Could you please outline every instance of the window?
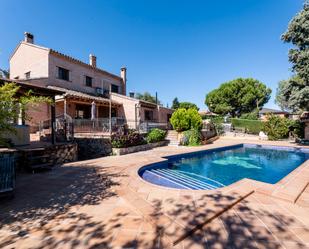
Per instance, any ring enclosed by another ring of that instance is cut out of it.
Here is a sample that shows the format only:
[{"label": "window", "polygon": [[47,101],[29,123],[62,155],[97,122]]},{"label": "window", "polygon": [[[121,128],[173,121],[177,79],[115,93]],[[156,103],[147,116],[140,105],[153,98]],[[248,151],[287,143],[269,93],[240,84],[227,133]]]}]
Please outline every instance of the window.
[{"label": "window", "polygon": [[26,79],[30,79],[30,71],[25,73],[25,77]]},{"label": "window", "polygon": [[58,68],[58,78],[64,80],[69,81],[69,70],[59,67]]},{"label": "window", "polygon": [[152,121],[153,119],[153,111],[147,110],[146,109],[144,113],[145,115],[145,121]]},{"label": "window", "polygon": [[118,93],[119,93],[119,86],[117,85],[112,84],[111,87],[111,92]]},{"label": "window", "polygon": [[75,118],[78,119],[90,119],[91,117],[91,105],[86,105],[76,104],[75,111]]},{"label": "window", "polygon": [[85,76],[85,78],[86,86],[91,87],[92,87],[92,82],[93,78],[88,76]]}]

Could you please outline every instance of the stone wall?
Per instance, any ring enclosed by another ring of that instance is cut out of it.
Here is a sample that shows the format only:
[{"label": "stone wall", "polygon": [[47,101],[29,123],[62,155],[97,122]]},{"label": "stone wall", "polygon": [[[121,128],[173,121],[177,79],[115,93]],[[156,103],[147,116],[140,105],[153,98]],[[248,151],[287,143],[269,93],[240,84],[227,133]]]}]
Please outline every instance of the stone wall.
[{"label": "stone wall", "polygon": [[75,140],[78,145],[78,158],[79,160],[90,159],[99,157],[103,156],[107,156],[111,154],[112,152],[112,148],[111,144],[110,139],[99,137],[83,137],[79,138],[75,138]]},{"label": "stone wall", "polygon": [[156,147],[165,146],[168,144],[168,141],[162,141],[158,142],[149,144],[134,146],[126,148],[112,148],[113,154],[118,156],[136,152],[148,150],[152,149]]},{"label": "stone wall", "polygon": [[50,157],[48,160],[48,162],[52,163],[54,165],[58,165],[63,164],[68,162],[72,162],[77,160],[77,155],[78,147],[76,143],[72,143],[70,144],[64,144],[47,147],[44,152],[45,155],[49,155]]},{"label": "stone wall", "polygon": [[210,139],[211,138],[215,136],[216,136],[216,132],[213,128],[213,130],[206,130],[202,129],[201,132],[203,139],[204,140]]}]

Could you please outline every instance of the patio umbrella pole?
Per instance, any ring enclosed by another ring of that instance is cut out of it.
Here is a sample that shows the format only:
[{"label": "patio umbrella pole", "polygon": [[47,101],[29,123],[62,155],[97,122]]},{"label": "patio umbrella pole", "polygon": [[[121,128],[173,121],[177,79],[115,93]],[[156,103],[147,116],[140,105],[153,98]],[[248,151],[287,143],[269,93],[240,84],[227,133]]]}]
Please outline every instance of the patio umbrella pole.
[{"label": "patio umbrella pole", "polygon": [[111,100],[111,83],[109,86],[109,96],[110,94],[109,99],[109,127],[110,135],[112,135],[112,129],[111,114],[111,108],[112,110],[111,103],[112,105]]}]

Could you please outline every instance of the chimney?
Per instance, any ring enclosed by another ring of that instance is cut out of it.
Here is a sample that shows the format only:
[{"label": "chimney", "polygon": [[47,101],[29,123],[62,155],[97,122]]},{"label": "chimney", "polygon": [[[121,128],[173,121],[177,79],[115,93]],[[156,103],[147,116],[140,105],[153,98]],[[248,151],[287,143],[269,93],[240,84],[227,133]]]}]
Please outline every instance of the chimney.
[{"label": "chimney", "polygon": [[89,64],[93,67],[97,67],[97,59],[95,55],[90,54],[89,57]]},{"label": "chimney", "polygon": [[25,42],[33,44],[34,42],[34,38],[33,34],[29,33],[30,32],[25,32],[24,35],[24,40]]},{"label": "chimney", "polygon": [[129,92],[129,97],[134,98],[135,97],[135,93],[133,92]]},{"label": "chimney", "polygon": [[123,81],[123,94],[126,95],[126,86],[127,78],[126,73],[127,75],[127,69],[126,67],[122,67],[121,70],[120,75]]}]

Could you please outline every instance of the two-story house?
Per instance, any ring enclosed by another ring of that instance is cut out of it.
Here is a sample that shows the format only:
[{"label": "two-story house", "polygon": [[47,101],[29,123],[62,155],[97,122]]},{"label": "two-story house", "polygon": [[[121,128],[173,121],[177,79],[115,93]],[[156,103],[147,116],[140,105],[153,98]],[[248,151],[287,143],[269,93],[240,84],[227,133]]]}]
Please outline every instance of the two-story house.
[{"label": "two-story house", "polygon": [[[131,128],[136,128],[142,122],[147,121],[161,123],[168,123],[173,110],[151,103],[150,103],[126,96],[127,78],[127,69],[124,67],[120,69],[120,75],[113,74],[97,67],[97,58],[93,55],[89,54],[89,63],[86,63],[52,49],[41,46],[34,43],[34,36],[26,32],[23,41],[19,43],[10,58],[10,78],[15,80],[28,82],[49,88],[65,92],[65,94],[56,97],[56,116],[63,115],[68,115],[73,119],[87,120],[114,117],[118,117],[126,120]],[[49,118],[48,108],[42,105],[38,111],[34,111],[31,115],[34,124]]]}]

